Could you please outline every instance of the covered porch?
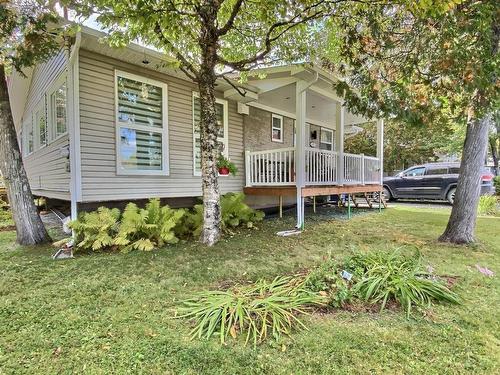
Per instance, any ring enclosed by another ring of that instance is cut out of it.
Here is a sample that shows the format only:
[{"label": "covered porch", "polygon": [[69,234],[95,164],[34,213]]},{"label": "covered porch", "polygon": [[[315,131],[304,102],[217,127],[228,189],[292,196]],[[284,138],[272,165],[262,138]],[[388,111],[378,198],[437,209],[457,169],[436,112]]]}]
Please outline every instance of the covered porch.
[{"label": "covered porch", "polygon": [[[295,124],[293,147],[274,147],[254,149],[247,147],[245,153],[245,195],[278,196],[281,204],[283,196],[295,196],[297,205],[297,228],[302,228],[304,224],[304,198],[309,197],[380,192],[382,188],[383,164],[383,119],[369,119],[352,114],[342,98],[338,98],[331,85],[337,78],[330,73],[317,68],[301,67],[272,68],[266,71],[266,79],[250,78],[249,84],[259,88],[258,99],[246,104],[270,112],[279,116],[285,116],[294,120]],[[344,152],[344,140],[348,136],[362,129],[358,126],[368,122],[377,122],[377,145],[376,154],[372,155],[357,154]],[[313,128],[322,130],[320,135],[314,133]]]}]

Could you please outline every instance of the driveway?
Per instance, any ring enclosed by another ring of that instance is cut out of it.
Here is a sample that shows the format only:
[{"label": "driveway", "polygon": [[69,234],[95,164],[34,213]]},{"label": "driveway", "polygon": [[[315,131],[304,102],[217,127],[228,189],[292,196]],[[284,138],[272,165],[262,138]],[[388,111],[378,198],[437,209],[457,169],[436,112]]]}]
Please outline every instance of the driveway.
[{"label": "driveway", "polygon": [[403,206],[419,208],[437,209],[446,210],[451,210],[451,206],[449,203],[441,201],[431,201],[409,200],[399,200],[397,201],[392,201],[388,202],[389,206],[390,207]]}]

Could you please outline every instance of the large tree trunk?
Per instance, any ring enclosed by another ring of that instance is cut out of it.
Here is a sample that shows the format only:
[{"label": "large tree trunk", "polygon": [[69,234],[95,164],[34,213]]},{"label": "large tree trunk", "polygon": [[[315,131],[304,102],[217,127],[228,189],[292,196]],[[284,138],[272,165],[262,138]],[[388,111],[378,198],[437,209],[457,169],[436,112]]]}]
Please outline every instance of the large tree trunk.
[{"label": "large tree trunk", "polygon": [[37,211],[22,160],[11,111],[10,106],[4,66],[0,63],[0,168],[2,172],[17,233],[17,242],[22,245],[31,245],[47,243],[51,240],[41,220]]},{"label": "large tree trunk", "polygon": [[485,116],[480,119],[470,118],[467,125],[466,136],[462,153],[462,158],[459,177],[452,211],[446,228],[439,240],[445,242],[450,242],[458,244],[465,244],[474,242],[474,235],[477,213],[477,207],[480,195],[481,179],[482,171],[484,164],[484,158],[487,150],[488,132],[491,116]]}]

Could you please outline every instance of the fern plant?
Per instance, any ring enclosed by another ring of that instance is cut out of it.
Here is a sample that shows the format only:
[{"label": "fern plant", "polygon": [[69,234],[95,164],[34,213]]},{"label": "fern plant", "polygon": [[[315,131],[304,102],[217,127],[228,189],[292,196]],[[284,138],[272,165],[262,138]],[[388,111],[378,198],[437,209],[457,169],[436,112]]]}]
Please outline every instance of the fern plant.
[{"label": "fern plant", "polygon": [[122,252],[128,252],[132,250],[150,251],[166,244],[170,244],[178,242],[178,238],[175,236],[174,229],[184,214],[184,210],[180,209],[173,209],[166,205],[161,207],[159,199],[151,199],[146,205],[144,209],[140,209],[135,203],[129,203],[124,210],[120,227],[116,237],[113,241],[115,245],[119,246]]},{"label": "fern plant", "polygon": [[120,215],[120,210],[116,208],[112,209],[104,207],[99,207],[97,211],[85,213],[82,213],[77,220],[72,221],[68,226],[74,231],[76,238],[76,247],[81,249],[92,250],[96,251],[112,247],[114,246],[114,239],[118,231]]}]

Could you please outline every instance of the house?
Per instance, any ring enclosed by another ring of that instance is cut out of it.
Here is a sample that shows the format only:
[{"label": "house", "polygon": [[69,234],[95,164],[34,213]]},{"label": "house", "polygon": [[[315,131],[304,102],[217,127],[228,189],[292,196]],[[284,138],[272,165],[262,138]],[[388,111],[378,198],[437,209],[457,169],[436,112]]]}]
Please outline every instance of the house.
[{"label": "house", "polygon": [[[161,53],[134,44],[122,49],[114,49],[98,41],[105,34],[83,27],[70,51],[61,50],[49,60],[26,72],[27,79],[14,72],[9,83],[13,115],[29,180],[34,194],[50,199],[70,202],[73,218],[79,209],[112,201],[126,201],[160,197],[174,205],[182,205],[201,195],[199,139],[199,101],[196,85],[169,63]],[[247,84],[237,84],[238,89],[223,80],[217,83],[217,103],[220,126],[219,138],[222,151],[241,171],[237,176],[223,176],[219,178],[221,193],[245,191],[252,205],[297,203],[297,225],[303,225],[303,197],[355,192],[381,191],[383,122],[378,120],[378,138],[377,155],[366,156],[343,153],[343,145],[345,134],[370,120],[351,114],[332,90],[333,75],[318,68],[301,66],[267,68],[265,79],[252,76]]]}]

